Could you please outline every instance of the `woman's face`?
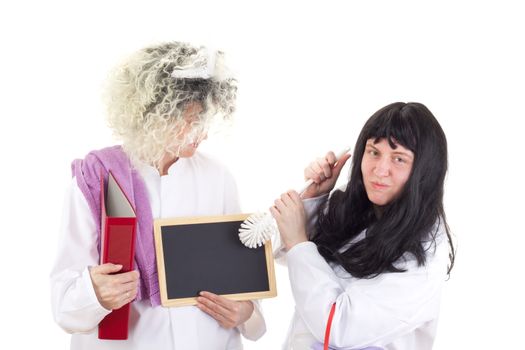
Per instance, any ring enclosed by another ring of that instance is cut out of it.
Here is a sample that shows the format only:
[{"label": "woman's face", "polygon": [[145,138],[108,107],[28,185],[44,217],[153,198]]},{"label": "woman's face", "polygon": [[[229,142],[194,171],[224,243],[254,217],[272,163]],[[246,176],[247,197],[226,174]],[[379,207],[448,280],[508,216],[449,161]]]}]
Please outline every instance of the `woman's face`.
[{"label": "woman's face", "polygon": [[389,142],[383,138],[374,144],[375,139],[369,139],[367,140],[361,166],[363,180],[368,198],[372,203],[378,206],[383,206],[388,204],[400,194],[411,173],[414,157],[413,152],[398,144],[395,149],[391,148]]},{"label": "woman's face", "polygon": [[205,140],[207,137],[207,133],[204,131],[195,133],[193,123],[199,119],[199,115],[203,110],[202,105],[197,102],[191,102],[185,108],[183,116],[186,123],[178,137],[182,141],[184,142],[179,151],[178,154],[179,157],[189,157],[193,156],[199,145],[201,141]]}]

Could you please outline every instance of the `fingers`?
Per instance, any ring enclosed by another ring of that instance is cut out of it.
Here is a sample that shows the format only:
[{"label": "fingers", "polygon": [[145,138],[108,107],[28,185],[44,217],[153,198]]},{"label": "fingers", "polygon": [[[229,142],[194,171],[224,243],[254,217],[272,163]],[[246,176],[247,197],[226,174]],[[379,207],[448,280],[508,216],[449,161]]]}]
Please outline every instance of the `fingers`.
[{"label": "fingers", "polygon": [[333,151],[329,151],[325,156],[325,159],[331,169],[336,162],[337,160],[335,153]]},{"label": "fingers", "polygon": [[114,290],[114,297],[115,299],[120,301],[122,305],[126,304],[132,301],[136,298],[138,291],[138,282],[131,282],[124,284]]},{"label": "fingers", "polygon": [[302,200],[296,191],[292,190],[282,194],[274,203],[274,206],[269,209],[276,221],[279,233],[285,249],[291,249],[294,245],[307,240],[307,237],[305,227],[305,212]]},{"label": "fingers", "polygon": [[116,284],[109,281],[103,281],[95,290],[98,298],[100,302],[105,308],[110,309],[114,309],[119,308],[123,305],[127,303],[132,301],[136,297],[138,290],[138,282],[132,282],[124,284]]},{"label": "fingers", "polygon": [[219,295],[209,292],[204,291],[199,294],[203,297],[210,300],[220,306],[226,309],[230,310],[234,310],[237,306],[237,302],[228,299]]},{"label": "fingers", "polygon": [[138,271],[132,271],[116,274],[111,274],[120,271],[123,265],[107,264],[90,267],[90,273],[96,296],[102,306],[107,309],[117,309],[130,302],[135,299],[138,291],[138,283],[139,275]]},{"label": "fingers", "polygon": [[337,160],[335,154],[331,151],[329,151],[324,158],[321,158],[320,165],[322,166],[323,174],[326,180],[327,177],[328,178],[332,177],[332,173],[333,167]]},{"label": "fingers", "polygon": [[138,289],[136,285],[129,288],[126,288],[119,297],[120,299],[115,308],[119,308],[131,302],[136,298],[138,291]]},{"label": "fingers", "polygon": [[302,199],[301,199],[299,194],[294,190],[291,190],[286,193],[287,197],[288,203],[292,203],[296,205],[301,205],[302,207]]},{"label": "fingers", "polygon": [[197,299],[197,306],[198,308],[212,317],[224,328],[233,328],[245,322],[250,317],[254,310],[253,303],[249,301],[234,301],[218,295],[208,292],[201,292],[199,297]]},{"label": "fingers", "polygon": [[337,160],[335,155],[331,150],[323,157],[318,158],[309,165],[305,170],[305,179],[312,179],[316,183],[321,183],[326,179],[332,177],[332,173],[333,167]]},{"label": "fingers", "polygon": [[134,270],[135,271],[130,271],[113,276],[116,277],[116,281],[123,284],[126,283],[138,281],[139,277],[140,276],[138,271]]},{"label": "fingers", "polygon": [[134,297],[136,297],[138,290],[138,282],[132,282],[122,285],[122,293],[127,295],[128,298],[134,299]]},{"label": "fingers", "polygon": [[280,217],[280,213],[275,206],[273,206],[269,208],[269,210],[272,216],[276,219],[279,217]]},{"label": "fingers", "polygon": [[274,202],[274,207],[270,208],[270,211],[277,209],[278,212],[280,213],[284,210],[302,206],[302,201],[299,194],[295,190],[290,190],[284,193],[278,198]]},{"label": "fingers", "polygon": [[204,312],[216,320],[222,327],[227,328],[232,328],[230,324],[226,318],[219,312],[216,309],[216,304],[204,298],[199,297],[197,306],[200,310]]},{"label": "fingers", "polygon": [[287,207],[291,206],[294,202],[291,197],[290,194],[291,191],[290,191],[283,193],[278,200],[275,201]]},{"label": "fingers", "polygon": [[339,174],[349,158],[351,157],[351,154],[347,153],[344,154],[344,155],[340,157],[340,158],[337,162],[333,168],[333,170],[334,176],[338,177],[339,175]]},{"label": "fingers", "polygon": [[90,273],[101,274],[108,274],[115,273],[121,270],[123,266],[119,264],[106,263],[101,265],[91,267],[90,271],[92,272]]},{"label": "fingers", "polygon": [[240,306],[238,302],[232,301],[225,298],[209,292],[201,292],[199,297],[197,299],[197,307],[218,321],[221,326],[225,328],[232,328],[236,326],[240,319]]},{"label": "fingers", "polygon": [[[325,164],[326,164],[325,160],[322,158],[318,158],[308,166],[305,170],[304,174],[306,179],[311,179],[316,183],[320,183],[326,179],[330,174],[330,169],[326,169]],[[325,173],[325,170],[327,170],[328,173]]]}]

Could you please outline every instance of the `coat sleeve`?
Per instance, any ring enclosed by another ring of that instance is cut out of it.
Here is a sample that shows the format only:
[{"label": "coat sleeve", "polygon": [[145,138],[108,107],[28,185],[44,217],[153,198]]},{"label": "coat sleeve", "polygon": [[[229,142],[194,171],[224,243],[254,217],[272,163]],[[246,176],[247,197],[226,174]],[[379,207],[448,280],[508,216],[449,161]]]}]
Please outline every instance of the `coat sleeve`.
[{"label": "coat sleeve", "polygon": [[243,336],[247,339],[254,341],[258,339],[263,336],[266,332],[266,326],[264,317],[262,311],[262,306],[260,300],[253,300],[251,301],[254,305],[254,310],[250,318],[243,324],[237,327]]},{"label": "coat sleeve", "polygon": [[375,344],[385,344],[429,321],[437,319],[442,284],[446,273],[446,246],[439,244],[433,257],[429,257],[427,265],[419,267],[415,262],[407,262],[407,271],[403,273],[385,273],[373,279],[352,279],[352,283],[342,281],[351,278],[343,269],[336,269],[337,274],[318,252],[315,244],[311,242],[303,242],[293,247],[287,254],[290,281],[297,311],[309,330],[318,341],[323,341],[328,316],[332,303],[337,302],[330,335],[330,345],[343,348],[361,348]]},{"label": "coat sleeve", "polygon": [[76,183],[76,179],[74,177],[71,185],[66,193],[62,218],[60,237],[57,256],[50,276],[51,284],[51,295],[52,311],[56,322],[68,333],[87,333],[93,331],[104,317],[112,311],[102,307],[98,301],[90,277],[88,266],[98,265],[99,256],[97,248],[97,236],[95,224],[87,202]]},{"label": "coat sleeve", "polygon": [[[305,226],[308,237],[311,238],[313,234],[313,230],[317,219],[317,215],[319,207],[322,204],[328,199],[328,194],[320,196],[303,200],[303,204],[305,212],[305,217],[306,219]],[[280,235],[277,231],[277,233],[272,239],[273,254],[276,261],[277,262],[282,265],[287,265],[286,258],[286,252],[281,240]]]}]

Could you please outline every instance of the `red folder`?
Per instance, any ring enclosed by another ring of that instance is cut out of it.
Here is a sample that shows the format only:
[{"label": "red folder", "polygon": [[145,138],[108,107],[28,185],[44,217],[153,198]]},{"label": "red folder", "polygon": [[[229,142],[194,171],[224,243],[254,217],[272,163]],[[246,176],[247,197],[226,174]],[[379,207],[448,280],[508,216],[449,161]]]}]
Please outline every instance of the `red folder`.
[{"label": "red folder", "polygon": [[[136,226],[136,216],[132,206],[113,175],[109,171],[107,190],[105,194],[103,177],[101,175],[101,210],[102,214],[101,229],[101,241],[100,264],[109,263],[124,265],[120,272],[127,272],[133,269],[134,246],[135,242]],[[129,304],[127,304],[122,307],[113,311],[109,314],[99,323],[98,332],[99,339],[103,339],[124,340],[128,338]]]}]

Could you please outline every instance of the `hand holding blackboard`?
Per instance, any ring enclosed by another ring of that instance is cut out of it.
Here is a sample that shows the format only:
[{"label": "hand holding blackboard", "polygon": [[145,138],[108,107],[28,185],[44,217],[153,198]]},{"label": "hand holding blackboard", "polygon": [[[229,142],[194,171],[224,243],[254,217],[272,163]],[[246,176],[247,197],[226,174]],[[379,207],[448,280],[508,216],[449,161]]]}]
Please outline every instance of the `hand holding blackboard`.
[{"label": "hand holding blackboard", "polygon": [[271,243],[267,242],[264,246],[254,249],[247,248],[238,240],[238,227],[249,216],[247,214],[169,219],[155,220],[155,240],[161,300],[163,306],[172,306],[195,305],[198,294],[202,291],[208,291],[235,300],[247,300],[274,297],[276,293],[275,277]]},{"label": "hand holding blackboard", "polygon": [[199,297],[197,299],[197,307],[202,311],[206,313],[217,321],[222,328],[229,329],[243,324],[252,316],[254,309],[254,303],[251,301],[242,301],[230,300],[222,296],[204,291],[199,293]]}]

